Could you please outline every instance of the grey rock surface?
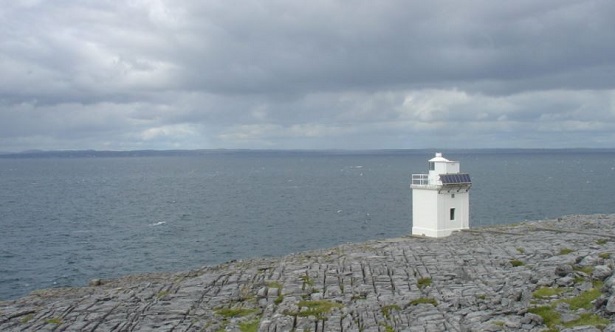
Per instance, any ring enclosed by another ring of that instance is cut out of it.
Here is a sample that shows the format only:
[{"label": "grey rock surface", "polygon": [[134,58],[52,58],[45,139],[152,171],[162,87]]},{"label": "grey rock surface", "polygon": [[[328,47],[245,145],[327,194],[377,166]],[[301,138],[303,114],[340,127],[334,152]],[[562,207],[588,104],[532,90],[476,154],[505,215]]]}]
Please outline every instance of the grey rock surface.
[{"label": "grey rock surface", "polygon": [[592,274],[592,278],[599,280],[603,280],[611,276],[613,272],[611,268],[609,266],[603,265],[599,265],[595,266],[593,271]]},{"label": "grey rock surface", "polygon": [[[550,328],[571,331],[615,330],[615,302],[612,254],[615,249],[615,215],[562,216],[563,218],[463,231],[441,239],[409,237],[342,245],[332,248],[290,255],[272,259],[249,259],[177,273],[155,273],[128,276],[118,279],[93,281],[88,287],[40,290],[20,299],[0,303],[0,331],[246,331],[250,328],[265,331],[538,331]],[[589,296],[598,297],[581,308],[571,300]],[[542,315],[546,309],[558,314],[559,321],[548,321]]]}]

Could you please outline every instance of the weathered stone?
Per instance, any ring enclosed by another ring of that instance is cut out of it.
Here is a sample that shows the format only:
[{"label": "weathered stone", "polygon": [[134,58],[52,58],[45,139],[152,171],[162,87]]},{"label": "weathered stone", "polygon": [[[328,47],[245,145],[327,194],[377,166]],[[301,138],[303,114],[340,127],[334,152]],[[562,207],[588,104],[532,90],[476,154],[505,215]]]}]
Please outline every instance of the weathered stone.
[{"label": "weathered stone", "polygon": [[567,287],[571,286],[575,283],[575,279],[571,276],[567,276],[565,277],[564,277],[557,279],[556,284],[559,286],[563,287]]},{"label": "weathered stone", "polygon": [[608,299],[605,307],[605,311],[609,313],[615,313],[615,295],[611,295]]},{"label": "weathered stone", "polygon": [[279,294],[279,288],[271,287],[272,288],[268,288],[267,295],[269,297],[277,297]]},{"label": "weathered stone", "polygon": [[260,298],[259,300],[258,298],[258,303],[259,307],[264,308],[268,306],[269,302],[266,298]]},{"label": "weathered stone", "polygon": [[564,277],[574,272],[573,268],[572,266],[568,264],[563,264],[565,265],[560,265],[556,267],[554,272],[556,276]]},{"label": "weathered stone", "polygon": [[580,266],[595,266],[600,264],[602,260],[600,257],[593,255],[588,255],[584,257],[577,263]]},{"label": "weathered stone", "polygon": [[605,306],[606,306],[608,299],[608,297],[604,294],[603,294],[597,298],[597,299],[593,301],[594,307],[596,309],[600,309]]},{"label": "weathered stone", "polygon": [[604,280],[612,275],[613,271],[609,266],[603,265],[598,265],[594,267],[592,274],[592,278],[599,280]]},{"label": "weathered stone", "polygon": [[502,301],[501,299],[500,303],[502,307],[506,307],[510,306],[511,302],[512,301],[508,298],[502,298]]},{"label": "weathered stone", "polygon": [[505,326],[509,328],[517,330],[521,328],[522,324],[521,323],[521,317],[512,317],[508,319],[505,319]]},{"label": "weathered stone", "polygon": [[469,322],[484,322],[492,318],[493,314],[489,312],[485,311],[474,311],[476,312],[472,312],[466,316],[464,321]]},{"label": "weathered stone", "polygon": [[101,279],[92,279],[88,284],[88,285],[93,287],[102,285],[103,283]]},{"label": "weathered stone", "polygon": [[610,293],[615,293],[615,276],[613,275],[609,276],[604,282],[603,287],[603,291]]},{"label": "weathered stone", "polygon": [[[545,329],[543,318],[528,311],[537,306],[553,306],[560,298],[570,298],[593,287],[592,279],[605,278],[602,296],[595,301],[595,309],[576,311],[560,300],[555,306],[563,321],[572,321],[584,312],[607,316],[613,323],[615,310],[615,277],[607,272],[614,260],[599,258],[601,253],[615,251],[615,240],[597,246],[593,231],[602,237],[615,227],[615,215],[607,217],[585,216],[563,217],[561,221],[543,221],[456,233],[444,239],[402,238],[341,245],[336,248],[296,254],[274,259],[247,259],[182,273],[154,273],[105,281],[96,287],[43,290],[21,299],[0,302],[0,331],[42,330],[120,330],[159,331],[240,330],[240,324],[258,319],[262,331],[308,330],[313,331],[381,331],[389,327],[397,331],[446,331],[514,330],[537,331]],[[556,282],[570,288],[556,297],[534,298],[533,291],[542,286],[551,286]],[[594,272],[591,276],[572,268],[576,258],[572,255],[556,255],[553,248],[569,248],[580,257],[578,263],[590,264]],[[522,260],[523,264],[513,268],[512,259]]]},{"label": "weathered stone", "polygon": [[526,313],[522,319],[521,322],[523,324],[527,324],[540,325],[544,323],[544,321],[542,317],[536,314],[530,313]]},{"label": "weathered stone", "polygon": [[579,315],[572,313],[565,312],[567,313],[563,313],[560,315],[560,319],[562,323],[566,323],[579,319],[580,317]]},{"label": "weathered stone", "polygon": [[554,280],[552,277],[548,276],[543,276],[538,280],[536,284],[539,286],[548,287],[553,285],[554,281]]},{"label": "weathered stone", "polygon": [[566,328],[561,330],[561,332],[601,332],[601,330],[593,326],[577,326],[579,327]]},{"label": "weathered stone", "polygon": [[267,287],[261,287],[257,292],[257,296],[260,297],[267,297],[268,289]]},{"label": "weathered stone", "polygon": [[490,322],[486,323],[480,324],[476,330],[479,331],[491,332],[502,331],[502,325],[498,324],[501,322]]}]

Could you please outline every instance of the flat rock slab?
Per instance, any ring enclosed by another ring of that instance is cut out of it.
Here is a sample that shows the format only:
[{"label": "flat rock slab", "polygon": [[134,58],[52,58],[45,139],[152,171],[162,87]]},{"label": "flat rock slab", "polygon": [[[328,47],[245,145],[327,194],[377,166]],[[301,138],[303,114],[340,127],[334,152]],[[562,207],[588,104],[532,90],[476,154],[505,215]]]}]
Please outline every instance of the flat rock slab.
[{"label": "flat rock slab", "polygon": [[[156,273],[128,276],[119,279],[94,281],[87,287],[41,290],[16,300],[0,302],[0,331],[244,331],[252,330],[271,331],[307,330],[312,331],[540,331],[547,327],[541,316],[528,312],[531,308],[550,306],[559,310],[570,331],[593,330],[589,327],[571,327],[579,316],[595,315],[603,319],[600,327],[615,330],[615,317],[605,308],[613,297],[612,287],[603,287],[600,301],[591,308],[577,309],[563,304],[562,299],[575,296],[592,287],[592,283],[605,280],[605,284],[612,285],[614,263],[609,253],[615,253],[615,215],[576,216],[464,231],[439,239],[410,237],[343,245],[328,249],[301,253],[273,259],[249,259],[178,273]],[[555,287],[562,284],[553,295],[536,297],[534,293],[538,288]]]}]

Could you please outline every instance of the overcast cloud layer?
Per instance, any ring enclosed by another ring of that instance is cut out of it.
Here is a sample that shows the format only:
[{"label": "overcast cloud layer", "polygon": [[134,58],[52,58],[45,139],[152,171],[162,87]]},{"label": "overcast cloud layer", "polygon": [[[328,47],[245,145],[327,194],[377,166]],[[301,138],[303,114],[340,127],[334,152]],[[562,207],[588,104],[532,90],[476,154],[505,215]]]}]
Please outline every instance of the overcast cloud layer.
[{"label": "overcast cloud layer", "polygon": [[410,1],[398,0],[364,1],[328,0],[298,1],[279,0],[207,1],[124,0],[120,1],[86,0],[0,0],[0,152],[33,149],[97,149],[101,150],[217,148],[326,149],[533,147],[615,147],[615,1],[530,0],[506,1]]}]

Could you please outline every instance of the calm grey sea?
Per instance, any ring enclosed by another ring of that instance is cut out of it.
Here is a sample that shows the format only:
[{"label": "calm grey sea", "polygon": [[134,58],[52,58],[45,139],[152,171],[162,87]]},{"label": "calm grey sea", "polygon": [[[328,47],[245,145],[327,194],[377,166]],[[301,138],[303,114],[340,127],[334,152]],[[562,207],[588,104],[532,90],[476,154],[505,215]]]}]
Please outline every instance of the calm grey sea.
[{"label": "calm grey sea", "polygon": [[[109,278],[138,272],[183,270],[249,257],[275,256],[344,243],[408,235],[411,228],[411,207],[410,174],[427,172],[427,162],[434,152],[412,151],[337,152],[248,151],[240,152],[153,154],[147,156],[93,157],[52,156],[23,158],[0,158],[0,299],[16,298],[38,288],[85,285],[92,278]],[[462,171],[470,173],[473,181],[471,193],[471,226],[481,226],[555,217],[570,214],[615,213],[615,151],[577,150],[518,151],[514,150],[443,151],[448,159],[460,161]]]}]

